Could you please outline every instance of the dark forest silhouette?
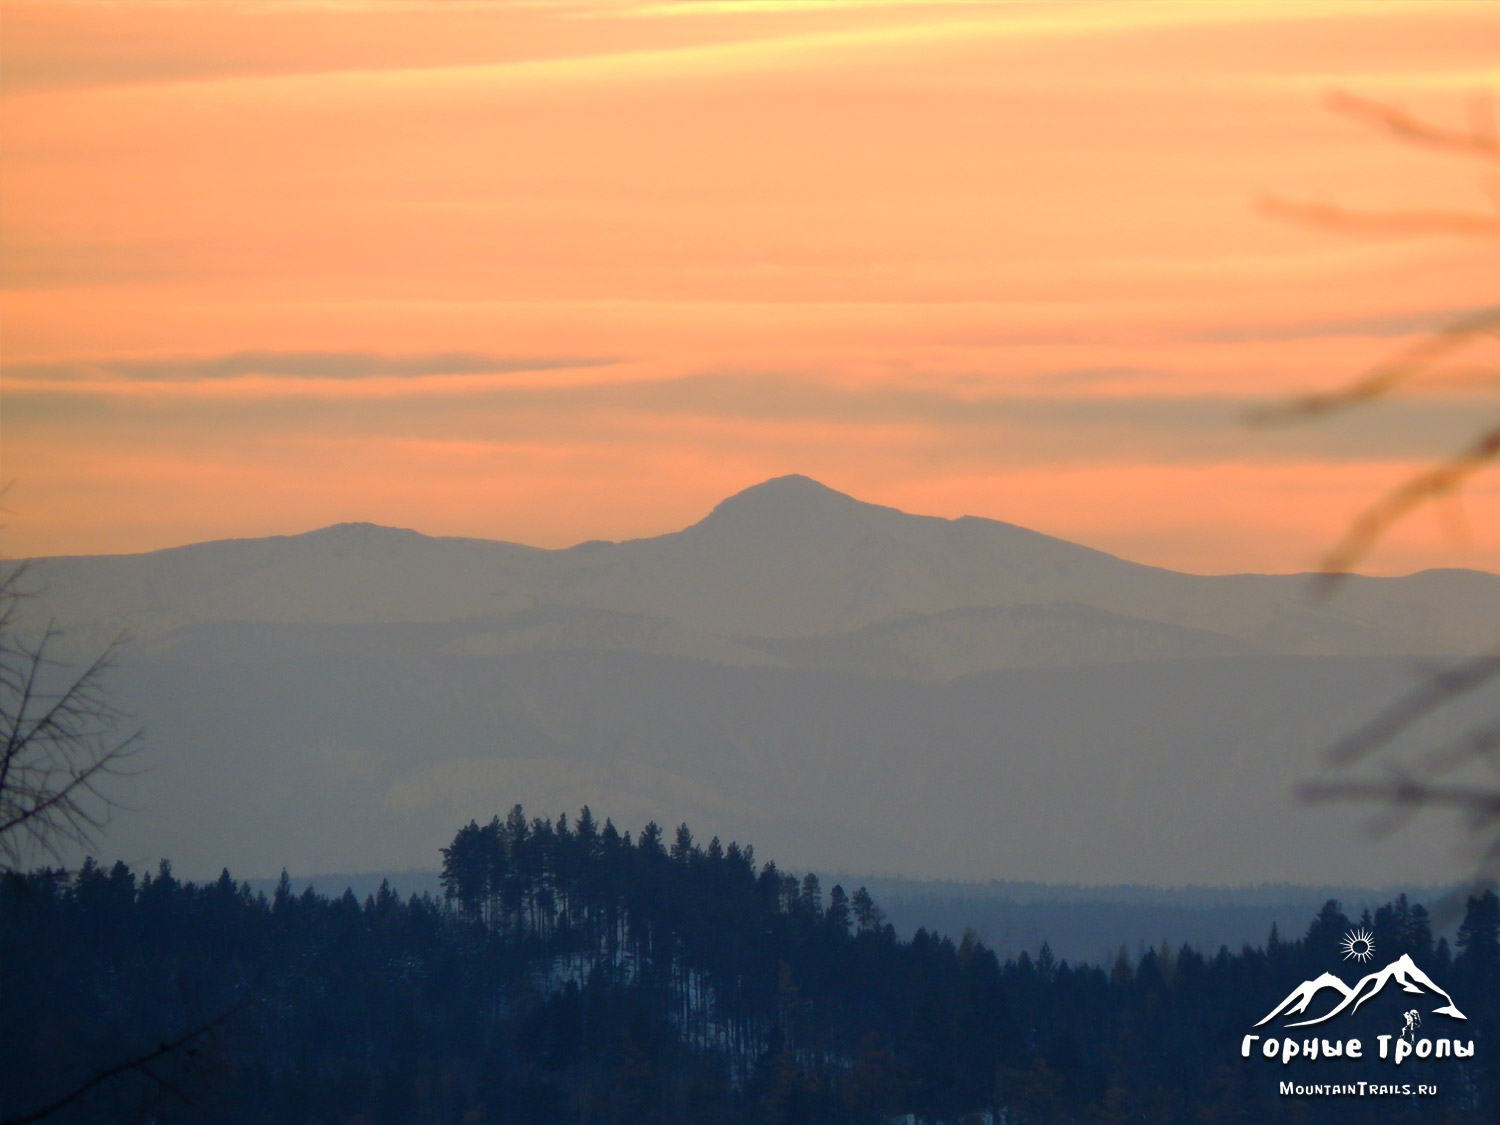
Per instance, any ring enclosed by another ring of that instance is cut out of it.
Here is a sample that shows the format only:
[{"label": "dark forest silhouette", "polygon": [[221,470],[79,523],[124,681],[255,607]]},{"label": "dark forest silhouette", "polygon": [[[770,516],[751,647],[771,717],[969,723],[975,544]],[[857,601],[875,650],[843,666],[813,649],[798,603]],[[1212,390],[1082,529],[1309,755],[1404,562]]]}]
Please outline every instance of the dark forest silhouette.
[{"label": "dark forest silhouette", "polygon": [[[1381,1101],[1381,1120],[1493,1121],[1499,1104],[1494,1063],[1500,903],[1492,892],[1472,899],[1454,951],[1433,936],[1425,909],[1402,898],[1352,921],[1330,901],[1302,937],[1206,956],[1190,948],[1148,950],[1104,966],[1058,963],[1047,949],[1003,963],[969,932],[957,941],[922,931],[900,942],[869,895],[757,865],[751,847],[696,842],[685,824],[669,839],[652,823],[634,839],[592,816],[527,819],[518,805],[506,818],[465,826],[443,852],[445,897],[294,893],[287,877],[268,898],[228,875],[200,886],[175,879],[168,865],[139,878],[124,865],[9,875],[0,887],[0,964],[7,996],[0,1044],[0,1121],[20,1121],[90,1082],[86,1093],[47,1121],[392,1122],[882,1122],[908,1112],[923,1120],[1020,1122],[1369,1120],[1363,1099],[1305,1101],[1278,1096],[1277,1082],[1371,1079],[1369,1064],[1335,1060],[1270,1066],[1240,1057],[1240,1039],[1287,988],[1336,964],[1338,938],[1352,925],[1370,929],[1382,959],[1408,954],[1473,1011],[1461,1034],[1481,1045],[1473,1059],[1407,1060],[1399,1079],[1438,1084],[1442,1102]],[[152,1053],[221,1013],[231,1014],[183,1050]],[[148,1061],[107,1075],[121,1059]]]}]

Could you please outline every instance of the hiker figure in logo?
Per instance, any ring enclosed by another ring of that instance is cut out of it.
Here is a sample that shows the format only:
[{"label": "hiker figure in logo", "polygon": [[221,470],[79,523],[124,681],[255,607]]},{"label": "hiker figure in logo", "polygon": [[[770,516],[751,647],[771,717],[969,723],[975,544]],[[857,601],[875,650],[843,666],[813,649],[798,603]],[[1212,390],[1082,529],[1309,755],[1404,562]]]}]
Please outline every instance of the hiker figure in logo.
[{"label": "hiker figure in logo", "polygon": [[1420,1015],[1417,1010],[1413,1009],[1404,1014],[1405,1025],[1401,1037],[1404,1041],[1409,1035],[1414,1039],[1416,1028],[1420,1026],[1421,1022]]}]

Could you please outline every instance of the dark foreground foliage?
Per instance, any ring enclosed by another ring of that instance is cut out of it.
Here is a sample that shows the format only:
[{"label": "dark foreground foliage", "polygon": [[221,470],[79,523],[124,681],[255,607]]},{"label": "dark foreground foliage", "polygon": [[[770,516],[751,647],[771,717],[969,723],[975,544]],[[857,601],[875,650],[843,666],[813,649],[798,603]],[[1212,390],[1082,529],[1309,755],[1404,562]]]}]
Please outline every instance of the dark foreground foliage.
[{"label": "dark foreground foliage", "polygon": [[[1302,938],[1207,957],[1187,947],[1121,955],[1113,966],[1070,966],[1042,953],[1003,963],[969,934],[957,943],[923,932],[901,943],[868,896],[755,865],[751,848],[699,846],[684,825],[669,845],[652,824],[634,841],[584,811],[575,822],[527,820],[517,807],[506,820],[465,827],[444,852],[446,899],[294,895],[286,878],[269,899],[228,876],[202,886],[175,880],[168,865],[141,879],[124,866],[6,877],[0,893],[0,1121],[18,1121],[84,1090],[46,1120],[265,1123],[625,1123],[1108,1122],[1493,1121],[1500,1118],[1494,1055],[1500,1000],[1500,903],[1492,893],[1472,901],[1454,954],[1432,937],[1425,910],[1402,899],[1353,921],[1330,902]],[[1279,1082],[1390,1081],[1390,1064],[1241,1058],[1241,1037],[1293,987],[1337,965],[1336,943],[1352,924],[1372,930],[1382,963],[1406,952],[1470,1014],[1461,1034],[1477,1046],[1472,1059],[1407,1059],[1394,1080],[1438,1085],[1437,1098],[1301,1098],[1279,1094]]]}]

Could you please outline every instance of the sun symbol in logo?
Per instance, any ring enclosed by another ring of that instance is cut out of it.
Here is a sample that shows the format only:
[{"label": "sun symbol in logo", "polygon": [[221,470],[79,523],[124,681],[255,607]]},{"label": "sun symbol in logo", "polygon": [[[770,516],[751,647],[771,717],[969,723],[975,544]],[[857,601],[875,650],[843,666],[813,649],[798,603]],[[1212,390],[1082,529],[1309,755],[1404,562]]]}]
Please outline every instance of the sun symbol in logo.
[{"label": "sun symbol in logo", "polygon": [[1375,950],[1372,933],[1365,929],[1348,931],[1340,944],[1345,959],[1353,959],[1363,962],[1367,962],[1373,957]]}]

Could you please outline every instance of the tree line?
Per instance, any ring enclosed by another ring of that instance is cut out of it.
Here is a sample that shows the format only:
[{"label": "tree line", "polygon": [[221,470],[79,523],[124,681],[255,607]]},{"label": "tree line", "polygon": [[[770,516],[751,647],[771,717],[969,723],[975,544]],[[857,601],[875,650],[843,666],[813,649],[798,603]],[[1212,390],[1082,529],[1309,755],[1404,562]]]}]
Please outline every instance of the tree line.
[{"label": "tree line", "polygon": [[[0,1121],[24,1122],[70,1091],[85,1090],[46,1121],[393,1123],[879,1123],[910,1115],[925,1122],[1181,1122],[1369,1120],[1360,1099],[1311,1102],[1278,1094],[1278,1081],[1339,1081],[1360,1068],[1344,1059],[1273,1066],[1240,1056],[1241,1037],[1296,984],[1335,966],[1337,941],[1353,927],[1370,931],[1382,963],[1406,953],[1469,1011],[1463,1034],[1478,1044],[1473,1058],[1407,1061],[1401,1080],[1438,1083],[1441,1100],[1382,1102],[1381,1120],[1494,1121],[1500,1101],[1493,1061],[1500,968],[1500,902],[1492,892],[1472,898],[1453,945],[1434,937],[1426,910],[1403,897],[1352,920],[1330,901],[1302,935],[1207,955],[1187,946],[1121,952],[1111,965],[1070,965],[1042,949],[1003,961],[970,931],[954,939],[922,931],[902,942],[869,895],[756,863],[753,848],[647,825],[633,838],[591,814],[529,819],[518,805],[506,817],[464,826],[443,853],[443,897],[296,893],[287,877],[267,896],[228,875],[201,885],[175,879],[168,864],[141,876],[123,865],[7,875],[0,886]],[[168,1051],[185,1027],[210,1030]]]}]

